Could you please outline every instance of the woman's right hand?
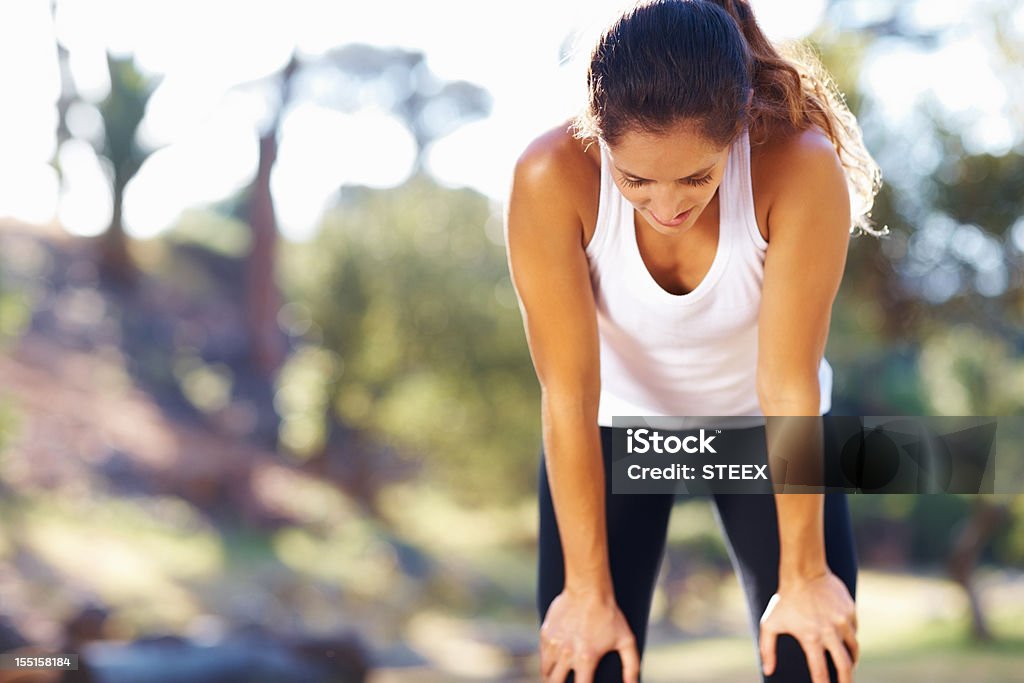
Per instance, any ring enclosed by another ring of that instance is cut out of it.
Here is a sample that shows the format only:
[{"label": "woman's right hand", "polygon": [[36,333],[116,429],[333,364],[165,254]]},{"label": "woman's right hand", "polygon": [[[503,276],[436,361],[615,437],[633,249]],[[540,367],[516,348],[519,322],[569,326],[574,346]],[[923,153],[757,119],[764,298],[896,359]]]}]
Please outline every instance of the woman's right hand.
[{"label": "woman's right hand", "polygon": [[605,653],[618,650],[623,666],[623,680],[627,683],[638,683],[640,663],[635,637],[613,597],[591,592],[578,592],[563,590],[550,604],[540,631],[541,673],[544,683],[564,683],[570,670],[575,671],[575,683],[592,683],[597,665]]}]

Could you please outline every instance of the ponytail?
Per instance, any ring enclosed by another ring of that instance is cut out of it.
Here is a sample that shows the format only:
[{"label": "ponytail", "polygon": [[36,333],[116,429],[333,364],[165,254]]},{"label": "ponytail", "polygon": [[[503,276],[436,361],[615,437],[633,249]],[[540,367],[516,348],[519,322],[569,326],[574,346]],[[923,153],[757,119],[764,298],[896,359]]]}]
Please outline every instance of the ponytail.
[{"label": "ponytail", "polygon": [[701,0],[721,7],[734,19],[747,42],[752,60],[752,78],[753,94],[749,116],[751,142],[756,145],[764,141],[776,130],[801,131],[815,124],[829,137],[845,169],[851,198],[851,231],[857,234],[871,234],[877,237],[888,233],[887,228],[876,229],[871,220],[871,209],[881,185],[881,171],[864,144],[860,127],[835,82],[812,50],[803,45],[792,45],[782,53],[768,39],[756,21],[748,0]]}]

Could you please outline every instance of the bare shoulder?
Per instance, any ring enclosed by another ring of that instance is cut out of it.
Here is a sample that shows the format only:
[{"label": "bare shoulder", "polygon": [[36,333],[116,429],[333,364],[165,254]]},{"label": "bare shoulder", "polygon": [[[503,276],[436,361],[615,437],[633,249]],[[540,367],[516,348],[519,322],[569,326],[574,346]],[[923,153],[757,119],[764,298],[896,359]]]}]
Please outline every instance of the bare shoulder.
[{"label": "bare shoulder", "polygon": [[771,242],[770,235],[778,236],[779,229],[793,224],[796,214],[834,215],[838,225],[849,221],[849,199],[845,171],[834,145],[826,133],[817,126],[805,130],[772,136],[764,143],[751,149],[751,174],[757,218],[765,239]]},{"label": "bare shoulder", "polygon": [[805,194],[812,188],[820,190],[831,187],[840,192],[845,191],[845,176],[839,156],[830,138],[819,127],[812,127],[802,131],[777,135],[751,151],[751,171],[758,193],[770,203],[793,192]]},{"label": "bare shoulder", "polygon": [[529,143],[516,162],[516,177],[530,185],[556,183],[561,191],[570,190],[592,178],[594,171],[600,172],[600,159],[597,155],[597,145],[578,138],[574,136],[567,121],[544,132]]},{"label": "bare shoulder", "polygon": [[575,138],[567,121],[543,133],[529,143],[517,160],[510,203],[542,205],[548,217],[573,215],[582,227],[582,243],[586,244],[592,233],[596,219],[600,178],[600,155],[597,144]]}]

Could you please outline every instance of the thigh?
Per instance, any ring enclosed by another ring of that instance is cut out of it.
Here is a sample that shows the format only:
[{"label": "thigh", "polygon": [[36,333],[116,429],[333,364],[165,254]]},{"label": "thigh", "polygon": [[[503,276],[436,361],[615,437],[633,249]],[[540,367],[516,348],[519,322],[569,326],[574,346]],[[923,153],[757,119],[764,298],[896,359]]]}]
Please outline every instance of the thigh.
[{"label": "thigh", "polygon": [[[722,494],[714,496],[715,512],[726,539],[733,564],[744,591],[752,633],[758,638],[760,618],[778,585],[779,542],[778,537],[777,510],[774,495],[742,494]],[[827,562],[830,568],[846,585],[852,597],[856,598],[857,561],[847,498],[844,492],[824,493],[824,536]],[[810,683],[810,678],[805,656],[799,644],[791,635],[781,635],[777,642],[777,664],[775,674],[763,680],[775,683]],[[826,423],[826,447],[837,438]],[[829,657],[830,680],[837,681],[836,674]]]},{"label": "thigh", "polygon": [[[641,655],[644,647],[650,607],[664,549],[668,521],[674,499],[674,495],[611,495],[611,428],[601,427],[602,458],[604,463],[606,524],[610,568],[616,600],[636,638]],[[539,469],[539,502],[540,514],[537,607],[542,622],[550,604],[564,587],[564,557],[546,471],[545,455],[542,448]],[[621,661],[617,653],[609,653],[600,661],[594,683],[621,683]],[[571,673],[566,680],[570,683],[575,679]]]}]

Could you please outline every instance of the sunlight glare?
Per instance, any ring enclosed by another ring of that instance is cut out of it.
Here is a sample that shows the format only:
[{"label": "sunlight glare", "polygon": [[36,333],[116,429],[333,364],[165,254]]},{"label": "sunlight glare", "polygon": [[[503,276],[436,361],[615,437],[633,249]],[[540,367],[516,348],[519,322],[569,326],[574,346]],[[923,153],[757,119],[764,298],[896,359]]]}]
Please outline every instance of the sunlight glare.
[{"label": "sunlight glare", "polygon": [[300,241],[312,237],[327,202],[343,183],[357,184],[380,188],[393,187],[408,178],[415,158],[415,142],[407,129],[391,115],[380,111],[368,110],[353,114],[346,114],[315,105],[302,104],[295,107],[285,119],[282,125],[278,158],[272,177],[272,190],[282,231],[289,239]]}]

